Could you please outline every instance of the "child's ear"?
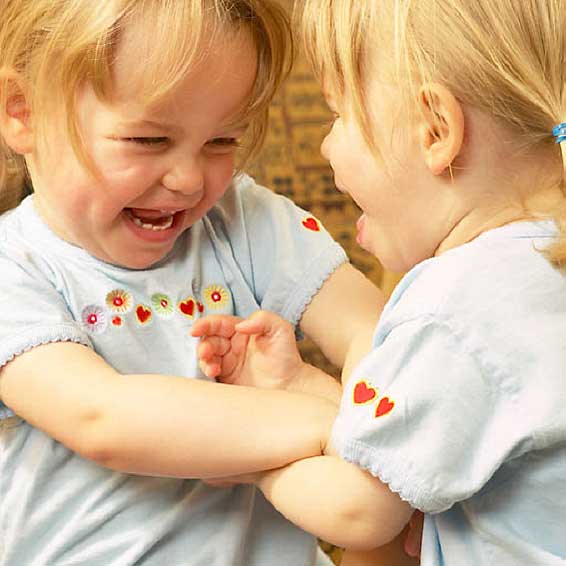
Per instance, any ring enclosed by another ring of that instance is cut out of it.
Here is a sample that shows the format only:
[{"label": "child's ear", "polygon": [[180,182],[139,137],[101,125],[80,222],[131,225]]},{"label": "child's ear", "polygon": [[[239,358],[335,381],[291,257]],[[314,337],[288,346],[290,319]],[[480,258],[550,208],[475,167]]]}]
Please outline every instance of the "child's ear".
[{"label": "child's ear", "polygon": [[23,155],[31,153],[34,147],[34,138],[30,120],[31,116],[30,108],[24,84],[19,75],[12,71],[0,69],[0,109],[0,131],[4,140],[11,149],[17,153]]},{"label": "child's ear", "polygon": [[464,137],[464,116],[461,105],[451,92],[445,87],[435,83],[422,86],[419,92],[418,103],[418,113],[419,141],[428,169],[435,175],[440,175],[448,168],[460,152]]}]

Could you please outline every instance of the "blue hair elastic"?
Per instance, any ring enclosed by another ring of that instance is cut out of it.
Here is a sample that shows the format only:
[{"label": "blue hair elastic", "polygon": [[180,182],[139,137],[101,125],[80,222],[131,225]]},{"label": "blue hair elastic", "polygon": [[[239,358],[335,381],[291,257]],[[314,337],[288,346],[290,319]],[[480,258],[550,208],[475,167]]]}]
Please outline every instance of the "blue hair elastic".
[{"label": "blue hair elastic", "polygon": [[559,144],[565,141],[566,141],[566,123],[561,123],[553,128],[553,134],[556,139],[555,143]]}]

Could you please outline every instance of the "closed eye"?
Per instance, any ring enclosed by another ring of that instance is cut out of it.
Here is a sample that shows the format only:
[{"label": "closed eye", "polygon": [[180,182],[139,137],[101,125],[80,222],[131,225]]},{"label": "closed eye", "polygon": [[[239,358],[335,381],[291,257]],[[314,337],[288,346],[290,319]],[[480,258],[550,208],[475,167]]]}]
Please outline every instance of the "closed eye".
[{"label": "closed eye", "polygon": [[208,141],[206,145],[221,147],[236,147],[234,148],[240,147],[240,142],[238,138],[232,137],[220,137],[218,138],[214,138]]},{"label": "closed eye", "polygon": [[124,141],[134,143],[140,145],[148,146],[152,146],[164,144],[168,142],[168,137],[127,137],[121,139]]}]

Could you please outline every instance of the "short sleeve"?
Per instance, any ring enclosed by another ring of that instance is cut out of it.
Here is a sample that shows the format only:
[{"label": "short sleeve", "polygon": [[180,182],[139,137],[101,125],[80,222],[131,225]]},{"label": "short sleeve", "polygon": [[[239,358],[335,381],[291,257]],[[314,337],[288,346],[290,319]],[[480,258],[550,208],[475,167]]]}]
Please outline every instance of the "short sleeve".
[{"label": "short sleeve", "polygon": [[248,177],[243,177],[209,215],[216,235],[223,231],[229,247],[229,252],[242,274],[246,285],[251,289],[260,308],[276,312],[294,324],[298,323],[305,308],[329,276],[342,264],[349,260],[341,246],[335,242],[319,220],[286,198],[258,185]]},{"label": "short sleeve", "polygon": [[34,266],[33,259],[27,262],[26,257],[29,253],[21,253],[22,259],[20,263],[10,257],[0,253],[0,368],[20,353],[42,344],[60,341],[73,341],[92,347],[90,341],[78,322],[73,319],[62,297],[41,271]]},{"label": "short sleeve", "polygon": [[333,444],[343,458],[371,472],[414,507],[429,513],[442,512],[457,502],[467,499],[485,485],[504,460],[525,447],[529,440],[510,399],[512,395],[505,388],[505,377],[484,363],[463,336],[457,334],[445,323],[422,317],[402,323],[391,329],[378,346],[357,367],[344,392],[339,415],[333,428]]}]

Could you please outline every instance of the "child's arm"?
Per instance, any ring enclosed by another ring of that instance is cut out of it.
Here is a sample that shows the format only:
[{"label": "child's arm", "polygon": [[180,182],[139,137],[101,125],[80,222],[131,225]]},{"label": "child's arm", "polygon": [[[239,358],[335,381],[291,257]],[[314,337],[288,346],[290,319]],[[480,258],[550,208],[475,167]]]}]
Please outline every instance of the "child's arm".
[{"label": "child's arm", "polygon": [[367,551],[391,542],[409,522],[413,509],[386,485],[367,472],[334,456],[319,456],[298,461],[279,469],[226,479],[238,483],[255,483],[274,506],[291,521],[307,531],[332,544],[357,551]]},{"label": "child's arm", "polygon": [[207,477],[241,473],[277,467],[300,458],[321,454],[321,444],[327,437],[337,408],[323,399],[284,391],[272,391],[242,387],[233,387],[199,380],[155,375],[120,375],[88,347],[72,343],[53,343],[34,348],[16,357],[0,371],[0,396],[4,403],[23,419],[81,455],[113,470],[150,475],[184,477]]},{"label": "child's arm", "polygon": [[300,322],[300,329],[318,345],[325,356],[336,366],[342,368],[342,378],[343,384],[359,360],[370,351],[373,333],[385,302],[385,297],[381,291],[362,274],[349,264],[343,264],[328,278],[306,309]]}]

